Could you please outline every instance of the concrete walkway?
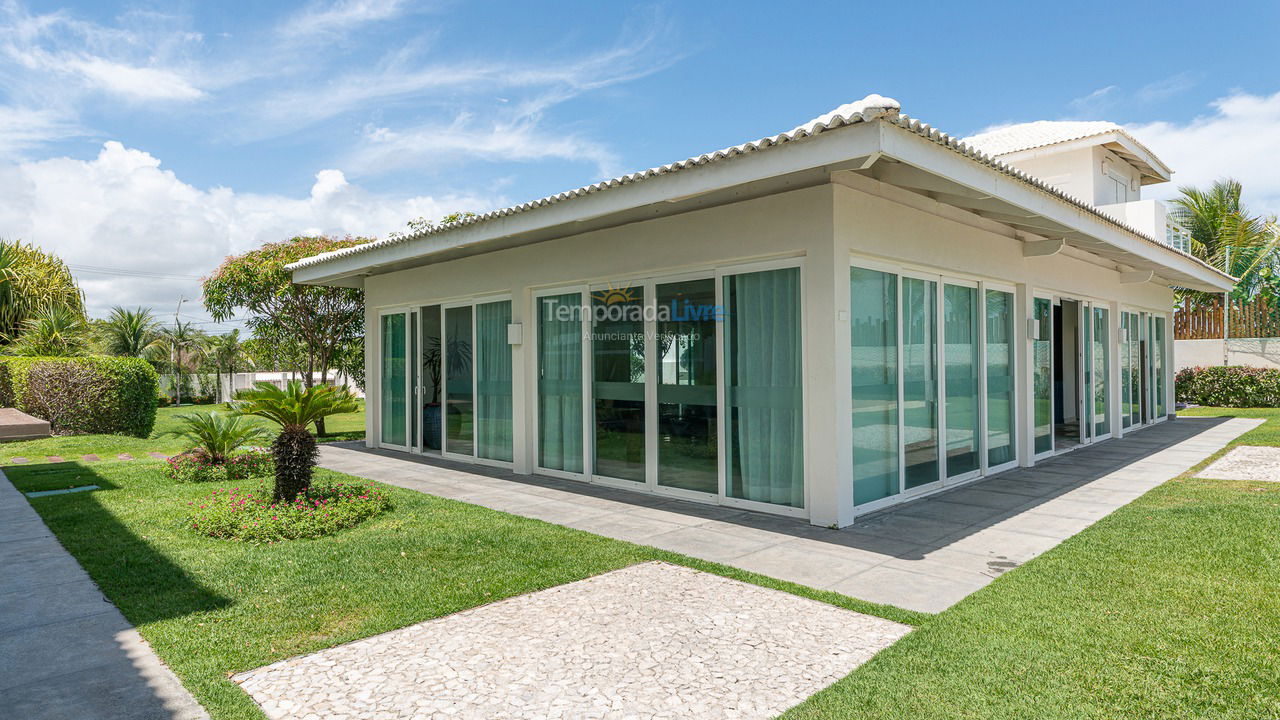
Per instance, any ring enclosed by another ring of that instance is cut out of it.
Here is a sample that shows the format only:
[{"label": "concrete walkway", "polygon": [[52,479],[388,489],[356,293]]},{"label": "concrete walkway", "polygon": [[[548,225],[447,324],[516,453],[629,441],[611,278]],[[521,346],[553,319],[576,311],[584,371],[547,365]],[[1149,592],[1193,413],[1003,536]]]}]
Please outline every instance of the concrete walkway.
[{"label": "concrete walkway", "polygon": [[721,563],[866,600],[927,612],[941,612],[1011,569],[1034,558],[1156,486],[1184,472],[1263,420],[1208,418],[1183,418],[1068,453],[1030,468],[1019,469],[874,515],[841,530],[820,529],[803,521],[657,497],[599,486],[376,450],[352,443],[321,446],[320,465],[334,470]]},{"label": "concrete walkway", "polygon": [[109,603],[72,556],[62,547],[19,491],[0,473],[0,588],[0,717],[30,720],[75,718],[79,720],[195,720],[209,717],[113,604]]}]

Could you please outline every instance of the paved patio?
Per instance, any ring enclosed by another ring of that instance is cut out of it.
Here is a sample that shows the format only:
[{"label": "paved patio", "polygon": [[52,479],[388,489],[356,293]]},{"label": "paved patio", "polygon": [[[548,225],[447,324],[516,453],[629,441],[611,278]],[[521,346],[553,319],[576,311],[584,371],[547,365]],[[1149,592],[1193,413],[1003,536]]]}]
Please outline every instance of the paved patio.
[{"label": "paved patio", "polygon": [[64,549],[24,498],[0,471],[0,605],[0,717],[30,720],[75,718],[79,720],[207,720],[207,715],[114,605],[110,604],[74,558]]},{"label": "paved patio", "polygon": [[1264,421],[1252,419],[1182,418],[1062,455],[1031,468],[1018,469],[871,516],[839,531],[815,527],[804,521],[663,498],[572,481],[514,474],[508,471],[369,449],[355,443],[322,446],[320,462],[324,467],[436,495],[664,549],[871,601],[926,612],[941,612],[1006,572],[1036,557],[1154,487],[1190,469],[1236,437]]},{"label": "paved patio", "polygon": [[767,720],[839,679],[911,630],[907,626],[778,591],[671,564],[648,562],[530,594],[511,598],[263,667],[234,677],[273,720],[292,718],[395,720],[430,717],[487,718],[670,718]]}]

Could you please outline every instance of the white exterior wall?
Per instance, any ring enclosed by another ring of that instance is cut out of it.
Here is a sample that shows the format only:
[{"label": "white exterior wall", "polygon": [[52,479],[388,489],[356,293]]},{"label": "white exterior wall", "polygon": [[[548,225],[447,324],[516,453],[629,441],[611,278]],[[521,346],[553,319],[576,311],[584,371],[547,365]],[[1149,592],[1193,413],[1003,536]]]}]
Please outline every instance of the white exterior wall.
[{"label": "white exterior wall", "polygon": [[1174,341],[1174,362],[1175,370],[1198,366],[1240,365],[1263,368],[1280,368],[1280,338],[1232,338],[1225,341],[1221,339],[1179,340]]},{"label": "white exterior wall", "polygon": [[[1120,284],[1118,272],[1066,254],[1024,259],[1021,242],[1005,227],[894,187],[855,177],[848,180],[857,187],[824,185],[447,262],[366,278],[367,375],[369,384],[367,443],[376,444],[379,413],[379,313],[388,309],[419,306],[506,292],[512,296],[512,322],[524,325],[524,344],[513,347],[514,471],[528,474],[534,468],[537,377],[533,293],[558,287],[640,279],[778,258],[801,258],[802,281],[806,496],[807,516],[814,525],[846,525],[854,520],[851,445],[849,266],[856,255],[968,279],[1000,281],[1016,288],[1015,305],[1029,319],[1032,293],[1044,291],[1108,303],[1114,329],[1119,307],[1165,313],[1172,305],[1172,290],[1152,284]],[[1022,383],[1016,447],[1020,464],[1030,464],[1030,369],[1025,319],[1015,324],[1018,342],[1016,368]],[[1113,427],[1118,428],[1118,393],[1113,390]],[[1113,388],[1118,388],[1118,370],[1112,370]]]}]

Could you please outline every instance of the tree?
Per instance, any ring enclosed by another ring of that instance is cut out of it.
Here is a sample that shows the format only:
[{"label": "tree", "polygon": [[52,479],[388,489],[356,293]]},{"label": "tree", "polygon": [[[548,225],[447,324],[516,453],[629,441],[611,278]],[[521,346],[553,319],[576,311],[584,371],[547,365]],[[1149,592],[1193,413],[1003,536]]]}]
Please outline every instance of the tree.
[{"label": "tree", "polygon": [[88,326],[82,314],[78,314],[66,305],[56,304],[47,307],[23,321],[20,334],[6,350],[12,355],[61,357],[83,355],[89,347],[90,335]]},{"label": "tree", "polygon": [[181,404],[184,373],[188,373],[196,371],[207,350],[207,337],[190,322],[176,321],[172,327],[161,328],[155,347],[166,354],[175,376],[175,404]]},{"label": "tree", "polygon": [[[246,346],[241,342],[239,329],[234,329],[228,333],[210,338],[208,344],[207,358],[214,367],[216,374],[220,377],[224,371],[228,376],[228,391],[232,389],[234,374],[237,368],[252,364]],[[230,397],[221,399],[225,402]]]},{"label": "tree", "polygon": [[11,342],[23,329],[24,321],[53,307],[63,307],[70,313],[85,321],[83,294],[66,264],[59,258],[28,243],[0,240],[0,342]]},{"label": "tree", "polygon": [[[369,239],[348,237],[340,239],[322,237],[296,237],[284,242],[270,243],[243,255],[230,257],[203,283],[204,304],[215,320],[226,320],[242,309],[248,312],[247,324],[255,336],[282,341],[287,339],[300,343],[305,359],[302,374],[305,387],[316,385],[316,374],[332,369],[342,348],[362,335],[364,318],[363,293],[361,289],[293,284],[287,264],[322,253],[368,243]],[[324,432],[322,418],[318,430]]]},{"label": "tree", "polygon": [[428,233],[439,228],[471,218],[476,217],[476,213],[469,211],[456,211],[445,215],[437,223],[421,216],[406,223],[409,232],[394,231],[389,234],[389,238],[396,239]]},{"label": "tree", "polygon": [[232,404],[233,411],[242,415],[251,415],[268,419],[279,424],[282,430],[272,444],[275,467],[274,499],[279,502],[291,502],[309,489],[318,451],[316,440],[307,427],[313,424],[319,426],[328,415],[353,412],[359,407],[357,401],[347,388],[323,384],[307,387],[296,381],[291,381],[282,389],[269,382],[257,382],[254,389],[242,392]]},{"label": "tree", "polygon": [[160,325],[156,320],[150,308],[139,307],[131,310],[120,306],[116,306],[111,309],[109,317],[98,325],[98,332],[104,352],[111,355],[131,357],[143,357],[154,347],[159,336]]},{"label": "tree", "polygon": [[1171,201],[1173,219],[1187,229],[1191,236],[1191,253],[1211,265],[1240,279],[1231,295],[1240,299],[1252,299],[1262,287],[1265,279],[1274,275],[1280,267],[1276,251],[1280,238],[1273,219],[1269,221],[1248,211],[1242,200],[1242,185],[1237,180],[1225,179],[1215,182],[1207,191],[1188,186],[1179,189],[1180,196]]}]

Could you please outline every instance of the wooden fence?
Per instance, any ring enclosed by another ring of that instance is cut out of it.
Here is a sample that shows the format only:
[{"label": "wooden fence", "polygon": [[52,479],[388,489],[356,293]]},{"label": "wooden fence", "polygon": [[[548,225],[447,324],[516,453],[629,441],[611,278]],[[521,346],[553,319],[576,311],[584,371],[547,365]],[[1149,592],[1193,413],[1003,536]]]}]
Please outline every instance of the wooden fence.
[{"label": "wooden fence", "polygon": [[[1280,308],[1260,299],[1253,301],[1232,301],[1227,314],[1229,320],[1229,338],[1280,337]],[[1216,339],[1223,338],[1224,313],[1221,299],[1198,303],[1193,307],[1189,298],[1174,313],[1174,338],[1180,340],[1205,339]]]}]

